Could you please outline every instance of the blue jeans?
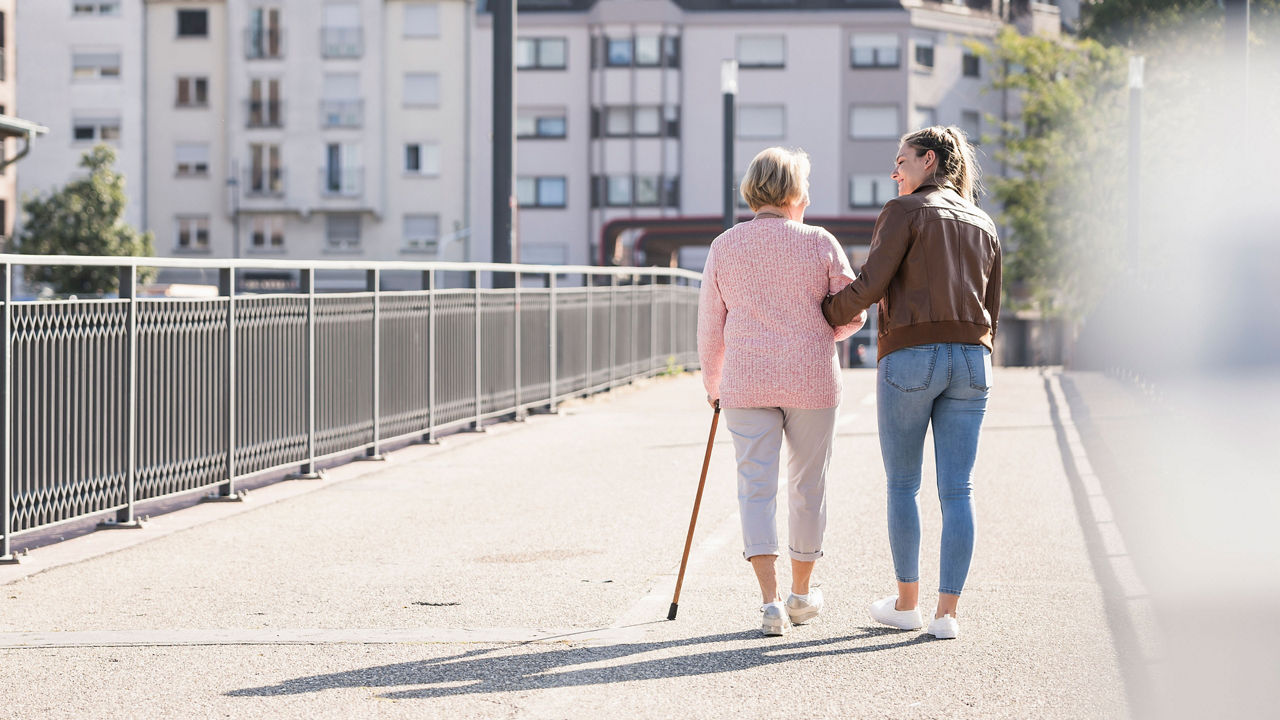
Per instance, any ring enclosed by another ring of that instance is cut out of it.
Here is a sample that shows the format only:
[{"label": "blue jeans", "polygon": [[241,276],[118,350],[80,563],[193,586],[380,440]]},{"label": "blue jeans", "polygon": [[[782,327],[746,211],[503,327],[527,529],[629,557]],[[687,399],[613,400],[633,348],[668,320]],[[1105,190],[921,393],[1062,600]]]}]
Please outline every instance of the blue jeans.
[{"label": "blue jeans", "polygon": [[973,552],[975,531],[972,498],[972,473],[992,379],[991,353],[981,344],[940,343],[908,347],[890,353],[879,361],[877,387],[879,436],[888,485],[888,530],[895,571],[899,582],[918,582],[921,532],[917,498],[921,481],[925,435],[931,422],[933,426],[938,492],[943,517],[939,592],[960,595],[967,576]]}]

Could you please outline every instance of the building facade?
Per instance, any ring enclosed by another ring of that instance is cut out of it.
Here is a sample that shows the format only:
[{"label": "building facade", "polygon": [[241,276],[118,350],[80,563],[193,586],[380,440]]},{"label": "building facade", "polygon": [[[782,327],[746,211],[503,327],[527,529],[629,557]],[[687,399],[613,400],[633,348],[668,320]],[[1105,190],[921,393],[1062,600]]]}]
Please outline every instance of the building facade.
[{"label": "building facade", "polygon": [[[0,115],[17,115],[16,100],[16,78],[14,74],[16,54],[14,43],[15,38],[14,21],[15,0],[0,0]],[[14,230],[14,219],[19,210],[15,167],[11,166],[0,170],[0,242],[6,248]],[[17,139],[0,139],[0,161],[12,157],[17,150]]]}]

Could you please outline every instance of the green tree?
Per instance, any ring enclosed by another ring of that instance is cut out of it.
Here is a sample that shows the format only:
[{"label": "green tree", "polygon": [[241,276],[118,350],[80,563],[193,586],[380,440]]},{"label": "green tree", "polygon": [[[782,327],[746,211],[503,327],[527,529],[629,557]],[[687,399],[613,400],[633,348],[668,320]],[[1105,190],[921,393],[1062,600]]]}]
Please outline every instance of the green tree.
[{"label": "green tree", "polygon": [[1023,36],[1006,27],[990,47],[975,43],[971,49],[988,59],[994,72],[990,90],[1011,93],[1020,110],[1013,119],[988,118],[1000,131],[995,158],[1004,171],[989,182],[1007,229],[1004,274],[1011,308],[1033,307],[1047,314],[1085,311],[1101,295],[1123,249],[1126,132],[1125,67],[1123,51],[1109,49],[1092,40],[1076,41]]},{"label": "green tree", "polygon": [[[123,176],[113,170],[115,151],[107,145],[99,145],[84,154],[79,164],[89,172],[86,176],[72,180],[62,188],[46,196],[31,197],[22,204],[26,217],[18,242],[19,251],[26,254],[45,255],[128,256],[153,256],[153,241],[151,233],[140,233],[122,220],[127,199]],[[118,291],[118,274],[116,268],[87,266],[43,266],[29,265],[24,268],[27,284],[49,284],[58,293],[104,294]],[[151,273],[141,273],[140,281],[148,280]]]}]

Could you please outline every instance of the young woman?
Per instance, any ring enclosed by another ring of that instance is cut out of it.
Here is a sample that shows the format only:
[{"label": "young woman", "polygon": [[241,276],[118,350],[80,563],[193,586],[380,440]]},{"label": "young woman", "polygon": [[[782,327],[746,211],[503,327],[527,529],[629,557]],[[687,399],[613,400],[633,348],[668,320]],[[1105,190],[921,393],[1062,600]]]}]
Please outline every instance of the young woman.
[{"label": "young woman", "polygon": [[888,485],[888,528],[899,593],[872,604],[871,616],[879,622],[902,629],[918,629],[924,624],[918,606],[920,523],[917,497],[921,481],[924,438],[931,423],[933,428],[939,497],[943,514],[938,605],[927,632],[941,639],[958,637],[957,604],[968,573],[974,545],[972,473],[992,378],[991,358],[1001,295],[1001,255],[996,230],[989,216],[975,205],[979,172],[970,143],[959,128],[934,126],[903,136],[892,173],[900,195],[886,203],[876,223],[869,255],[856,281],[824,301],[823,314],[834,327],[848,322],[872,304],[879,303],[877,404],[880,441]]},{"label": "young woman", "polygon": [[[835,342],[853,334],[865,322],[865,313],[855,312],[834,330],[825,323],[820,305],[826,295],[844,287],[854,278],[844,252],[829,231],[802,223],[808,197],[809,159],[804,152],[769,147],[753,159],[739,189],[756,217],[727,230],[713,241],[704,269],[699,302],[698,345],[708,403],[719,402],[735,444],[738,472],[738,494],[746,559],[752,563],[763,597],[762,632],[767,635],[782,635],[790,626],[816,617],[824,604],[820,591],[809,587],[814,564],[822,554],[826,517],[825,484],[841,387]],[[789,450],[789,549],[792,571],[791,593],[785,605],[778,594],[776,564],[779,546],[775,522],[780,446],[785,435]]]}]

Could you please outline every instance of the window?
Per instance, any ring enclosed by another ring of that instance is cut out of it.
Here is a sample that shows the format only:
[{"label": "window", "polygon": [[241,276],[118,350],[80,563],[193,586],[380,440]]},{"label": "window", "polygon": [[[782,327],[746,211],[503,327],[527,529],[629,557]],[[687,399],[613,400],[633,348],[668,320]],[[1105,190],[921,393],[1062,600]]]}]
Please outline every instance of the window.
[{"label": "window", "polygon": [[246,190],[248,195],[255,196],[278,196],[283,194],[283,170],[281,166],[281,153],[279,144],[269,143],[250,143],[250,165],[248,183]]},{"label": "window", "polygon": [[360,246],[361,224],[361,215],[353,213],[334,213],[326,215],[326,248],[333,251],[344,251],[359,250]]},{"label": "window", "polygon": [[976,145],[980,143],[981,137],[981,112],[974,110],[962,110],[961,115],[960,126],[967,136],[969,141]]},{"label": "window", "polygon": [[[603,129],[605,137],[661,137],[665,134],[671,136],[678,135],[678,123],[676,106],[635,106],[623,105],[606,107],[603,111]],[[594,111],[593,122],[599,126],[599,111]],[[600,137],[598,126],[593,132],[594,137]]]},{"label": "window", "polygon": [[362,193],[363,168],[360,163],[360,146],[355,143],[327,143],[325,150],[326,164],[322,171],[323,175],[323,193],[328,195],[359,197]]},{"label": "window", "polygon": [[977,78],[981,76],[980,69],[980,60],[979,56],[973,53],[966,51],[963,56],[962,60],[963,70],[963,76],[968,77]]},{"label": "window", "polygon": [[931,69],[934,67],[934,40],[925,38],[917,38],[915,42],[915,63],[918,68]]},{"label": "window", "polygon": [[850,194],[849,203],[851,208],[878,208],[897,195],[896,183],[889,177],[882,175],[852,175],[850,181]]},{"label": "window", "polygon": [[901,133],[898,105],[855,105],[851,107],[850,118],[850,137],[854,139],[897,139]]},{"label": "window", "polygon": [[773,139],[782,138],[785,133],[785,108],[781,105],[739,105],[737,113],[737,130],[736,137],[740,139]]},{"label": "window", "polygon": [[548,138],[561,139],[566,137],[567,131],[566,111],[562,108],[556,109],[541,109],[523,108],[517,111],[516,126],[516,136],[521,139],[542,138]]},{"label": "window", "polygon": [[565,69],[567,65],[567,41],[563,38],[519,38],[516,42],[516,51],[515,56],[517,68],[522,70],[535,69]]},{"label": "window", "polygon": [[204,9],[178,9],[177,14],[177,37],[208,37],[208,11]]},{"label": "window", "polygon": [[120,75],[120,52],[73,52],[73,80],[104,79],[118,79]]},{"label": "window", "polygon": [[899,36],[895,34],[870,34],[854,33],[851,40],[851,66],[857,68],[896,68],[900,65],[899,42]]},{"label": "window", "polygon": [[437,106],[439,102],[439,75],[434,73],[405,73],[404,78],[404,106]]},{"label": "window", "polygon": [[520,207],[539,207],[562,208],[566,207],[566,179],[562,177],[518,177],[516,184],[517,201]]},{"label": "window", "polygon": [[282,127],[283,112],[280,97],[280,84],[278,79],[272,78],[252,78],[250,82],[250,94],[248,102],[248,112],[247,127],[256,128],[270,127],[275,128]]},{"label": "window", "polygon": [[119,141],[121,132],[119,118],[82,118],[73,120],[73,141],[80,142]]},{"label": "window", "polygon": [[99,0],[96,2],[73,2],[72,5],[73,16],[91,16],[95,15],[104,16],[120,16],[121,6],[120,0]]},{"label": "window", "polygon": [[405,172],[409,174],[432,176],[440,175],[440,158],[439,145],[435,143],[407,143],[405,147]]},{"label": "window", "polygon": [[592,207],[656,207],[663,206],[678,207],[678,181],[674,178],[664,178],[658,175],[639,175],[626,175],[592,176]]},{"label": "window", "polygon": [[208,107],[208,77],[177,77],[176,107]]},{"label": "window", "polygon": [[177,216],[175,220],[176,230],[176,247],[180,250],[209,251],[209,216],[205,215],[194,216]]},{"label": "window", "polygon": [[738,36],[737,41],[737,58],[740,68],[783,68],[785,64],[785,41],[782,35],[767,35],[765,36]]},{"label": "window", "polygon": [[634,55],[632,38],[606,38],[606,65],[612,67],[631,67]]},{"label": "window", "polygon": [[655,36],[637,36],[634,41],[634,62],[637,67],[655,67],[660,65],[662,61],[662,52],[661,37]]},{"label": "window", "polygon": [[919,129],[936,125],[936,109],[932,107],[922,106],[917,106],[914,108],[912,129]]},{"label": "window", "polygon": [[323,24],[321,34],[321,55],[326,58],[357,58],[363,56],[363,37],[359,6],[351,3],[328,3],[323,6]]},{"label": "window", "polygon": [[439,20],[438,5],[434,3],[410,3],[405,5],[403,24],[405,37],[439,37]]},{"label": "window", "polygon": [[175,148],[176,174],[181,177],[189,177],[194,176],[207,177],[209,172],[209,145],[205,143],[178,143]]},{"label": "window", "polygon": [[323,83],[323,98],[321,102],[321,126],[327,128],[338,127],[357,128],[363,125],[363,102],[360,96],[359,77],[358,73],[325,73]]},{"label": "window", "polygon": [[259,250],[282,249],[284,245],[284,237],[285,217],[277,215],[256,215],[251,218],[250,229],[251,247]]},{"label": "window", "polygon": [[630,206],[632,202],[632,176],[628,175],[606,176],[606,204],[610,206]]},{"label": "window", "polygon": [[412,252],[421,252],[435,254],[438,250],[440,224],[438,215],[432,214],[408,214],[403,217],[403,241],[402,250]]},{"label": "window", "polygon": [[277,59],[282,57],[282,34],[280,28],[280,9],[273,7],[256,7],[249,10],[249,26],[246,32],[245,46],[247,59]]}]

